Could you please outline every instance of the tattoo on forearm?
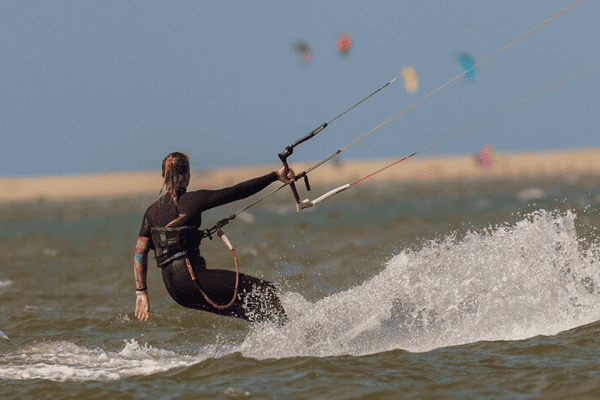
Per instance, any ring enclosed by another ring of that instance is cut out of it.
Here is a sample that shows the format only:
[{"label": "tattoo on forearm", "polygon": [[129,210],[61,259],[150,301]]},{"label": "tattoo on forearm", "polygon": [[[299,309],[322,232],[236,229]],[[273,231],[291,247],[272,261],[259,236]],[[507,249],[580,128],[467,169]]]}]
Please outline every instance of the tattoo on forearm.
[{"label": "tattoo on forearm", "polygon": [[146,288],[147,264],[147,260],[149,249],[148,243],[149,239],[145,237],[139,237],[136,244],[134,256],[134,268],[136,283],[136,288]]}]

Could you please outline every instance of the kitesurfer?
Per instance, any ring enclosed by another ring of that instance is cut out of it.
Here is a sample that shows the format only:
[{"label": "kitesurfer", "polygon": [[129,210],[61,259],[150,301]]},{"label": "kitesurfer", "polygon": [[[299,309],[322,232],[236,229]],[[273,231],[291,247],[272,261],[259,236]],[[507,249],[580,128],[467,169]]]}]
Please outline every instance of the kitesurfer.
[{"label": "kitesurfer", "polygon": [[136,285],[136,304],[135,315],[141,322],[149,319],[149,304],[146,281],[147,271],[147,258],[150,248],[154,250],[157,264],[162,270],[162,276],[168,292],[177,303],[185,307],[253,321],[270,321],[280,325],[288,320],[273,283],[240,273],[236,299],[232,298],[236,285],[236,272],[232,271],[206,268],[206,262],[199,252],[201,216],[203,211],[252,196],[277,180],[288,184],[294,179],[294,173],[284,167],[277,171],[218,190],[201,190],[186,192],[190,179],[189,157],[182,152],[173,152],[163,159],[162,172],[166,193],[146,210],[135,249],[134,262]]}]

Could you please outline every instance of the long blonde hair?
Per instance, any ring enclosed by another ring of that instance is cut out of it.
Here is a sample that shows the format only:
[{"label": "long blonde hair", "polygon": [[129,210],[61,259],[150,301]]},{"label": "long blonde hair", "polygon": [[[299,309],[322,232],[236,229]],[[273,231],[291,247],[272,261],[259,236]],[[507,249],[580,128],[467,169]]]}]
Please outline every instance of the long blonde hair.
[{"label": "long blonde hair", "polygon": [[164,181],[164,183],[159,194],[159,201],[164,188],[167,195],[171,195],[169,201],[173,200],[177,208],[177,190],[185,175],[190,172],[189,158],[185,153],[177,152],[172,152],[162,160],[162,174]]}]

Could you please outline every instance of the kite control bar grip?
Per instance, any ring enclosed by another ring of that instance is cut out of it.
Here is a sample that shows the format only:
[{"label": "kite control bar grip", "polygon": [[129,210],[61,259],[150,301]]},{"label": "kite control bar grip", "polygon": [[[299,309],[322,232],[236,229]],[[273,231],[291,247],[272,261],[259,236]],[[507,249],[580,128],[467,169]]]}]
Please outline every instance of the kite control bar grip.
[{"label": "kite control bar grip", "polygon": [[[296,188],[295,183],[294,181],[293,181],[289,183],[289,184],[292,190],[296,204],[298,213],[301,210],[300,203],[299,195]],[[280,154],[279,155],[285,169],[284,173],[285,175],[289,171],[289,167],[287,161],[287,155],[285,158],[282,154],[284,153]]]},{"label": "kite control bar grip", "polygon": [[[304,142],[310,139],[327,127],[328,123],[324,123],[305,136],[298,140],[292,144],[288,145],[283,152],[278,154],[279,157],[283,164],[287,172],[289,168],[287,161],[288,157],[293,154],[294,148]],[[292,181],[290,184],[296,203],[297,209],[298,212],[305,207],[301,205],[299,196],[295,185],[295,181]],[[304,175],[296,177],[296,180],[302,178],[303,176],[307,190],[310,191],[310,186],[307,175],[305,173]]]},{"label": "kite control bar grip", "polygon": [[314,200],[305,199],[303,202],[303,206],[302,209],[311,207],[332,196],[351,187],[351,184],[346,184],[342,186],[341,186],[326,193],[318,198]]}]

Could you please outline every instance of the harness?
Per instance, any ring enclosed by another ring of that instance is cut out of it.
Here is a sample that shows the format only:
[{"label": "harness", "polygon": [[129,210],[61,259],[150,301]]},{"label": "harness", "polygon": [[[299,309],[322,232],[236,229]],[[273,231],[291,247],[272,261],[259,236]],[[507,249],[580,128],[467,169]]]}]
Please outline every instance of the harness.
[{"label": "harness", "polygon": [[158,227],[152,228],[152,239],[155,246],[155,256],[158,267],[162,268],[166,265],[182,257],[188,257],[193,252],[199,253],[199,245],[202,239],[202,235],[198,228],[191,226],[184,226],[180,227]]},{"label": "harness", "polygon": [[[162,268],[176,260],[185,257],[185,261],[192,280],[195,282],[206,301],[214,307],[218,309],[225,309],[232,305],[237,296],[239,281],[239,263],[233,246],[221,228],[231,220],[235,218],[235,215],[220,220],[214,227],[207,229],[202,229],[192,226],[170,227],[152,227],[151,234],[155,249],[155,256],[158,267]],[[233,297],[229,303],[225,305],[221,305],[217,304],[210,299],[202,289],[196,278],[193,268],[189,260],[190,256],[196,255],[200,256],[199,246],[203,238],[208,238],[212,241],[212,235],[215,233],[222,239],[232,253],[236,266],[236,280]]]}]

